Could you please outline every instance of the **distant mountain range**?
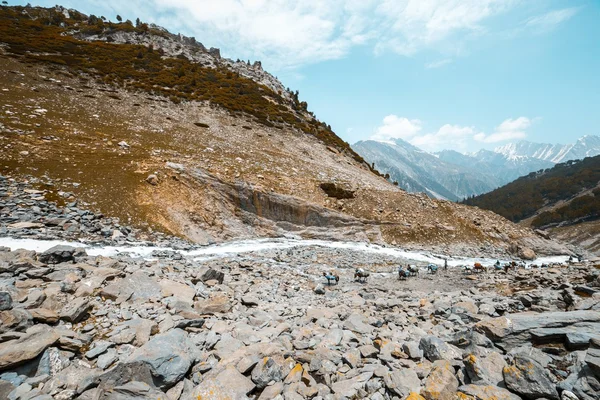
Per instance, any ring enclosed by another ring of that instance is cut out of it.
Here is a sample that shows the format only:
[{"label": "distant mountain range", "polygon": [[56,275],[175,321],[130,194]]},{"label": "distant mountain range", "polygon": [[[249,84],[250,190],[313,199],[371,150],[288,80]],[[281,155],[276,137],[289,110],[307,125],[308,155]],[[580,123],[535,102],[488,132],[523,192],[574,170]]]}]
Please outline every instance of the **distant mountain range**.
[{"label": "distant mountain range", "polygon": [[501,146],[492,151],[484,150],[469,154],[464,154],[451,150],[446,150],[436,153],[428,153],[399,138],[390,143],[371,140],[355,142],[352,148],[382,173],[389,173],[391,181],[396,181],[400,187],[410,192],[423,192],[431,197],[448,199],[454,201],[489,192],[531,172],[553,167],[557,163],[593,156],[600,154],[600,136],[583,136],[573,144],[544,144],[522,141]]}]

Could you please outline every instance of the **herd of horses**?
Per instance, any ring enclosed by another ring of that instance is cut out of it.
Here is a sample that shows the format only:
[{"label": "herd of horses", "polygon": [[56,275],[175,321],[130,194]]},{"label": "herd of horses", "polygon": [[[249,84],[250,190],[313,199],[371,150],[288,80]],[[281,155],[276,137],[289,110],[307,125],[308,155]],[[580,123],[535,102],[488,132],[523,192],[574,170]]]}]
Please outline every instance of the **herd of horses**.
[{"label": "herd of horses", "polygon": [[[511,270],[519,268],[524,268],[527,266],[523,263],[518,263],[514,261],[506,263],[501,263],[498,261],[492,266],[488,267],[476,261],[473,265],[465,265],[458,267],[463,269],[464,272],[469,274],[474,273],[485,273],[491,269],[498,271],[503,271],[507,273]],[[411,277],[419,276],[420,268],[416,265],[410,265],[404,266],[400,265],[397,270],[399,280],[405,280]],[[370,273],[361,268],[356,268],[354,274],[354,281],[365,283],[370,275]],[[339,276],[329,272],[329,274],[324,272],[323,275],[327,280],[328,285],[337,284],[339,281]],[[434,264],[428,264],[425,269],[430,274],[435,274],[439,271],[439,266]],[[543,264],[538,268],[549,268],[548,264]],[[447,269],[447,264],[446,262],[443,269]]]}]

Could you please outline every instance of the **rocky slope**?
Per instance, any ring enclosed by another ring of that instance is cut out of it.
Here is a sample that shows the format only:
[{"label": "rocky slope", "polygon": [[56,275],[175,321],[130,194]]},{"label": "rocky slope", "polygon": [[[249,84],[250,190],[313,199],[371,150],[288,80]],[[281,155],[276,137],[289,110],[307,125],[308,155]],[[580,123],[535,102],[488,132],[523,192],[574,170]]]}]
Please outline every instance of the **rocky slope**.
[{"label": "rocky slope", "polygon": [[[61,246],[30,251],[0,246],[0,398],[17,399],[304,399],[414,399],[439,400],[468,399],[597,399],[600,389],[600,266],[589,262],[470,273],[456,267],[428,274],[423,264],[419,275],[399,281],[395,268],[409,261],[386,255],[314,246],[249,252],[209,258],[187,257],[175,250],[193,247],[173,237],[156,236],[119,224],[115,219],[89,211],[73,200],[63,208],[43,200],[44,194],[23,181],[0,178],[0,243],[6,236],[70,240],[87,239],[86,248]],[[144,240],[172,248],[141,258],[90,255],[102,245]],[[371,273],[365,283],[353,280],[355,266]],[[322,273],[339,275],[339,284],[327,286]],[[18,218],[33,213],[36,220],[26,223]]]},{"label": "rocky slope", "polygon": [[[343,239],[403,245],[408,248],[435,247],[441,252],[456,253],[467,251],[504,252],[521,247],[531,247],[538,253],[568,253],[568,250],[488,212],[404,192],[375,173],[344,142],[306,110],[306,106],[292,96],[291,102],[272,90],[238,74],[222,63],[227,63],[198,44],[180,47],[186,51],[177,58],[168,57],[180,39],[171,39],[168,49],[155,48],[161,41],[146,43],[145,38],[166,37],[155,30],[107,23],[70,11],[67,19],[63,9],[1,8],[3,42],[0,66],[6,72],[0,79],[2,102],[0,147],[2,154],[0,172],[31,181],[50,199],[65,203],[64,193],[71,193],[94,209],[150,233],[158,231],[206,244],[230,239],[293,235],[308,238]],[[206,65],[185,58],[195,48],[199,57],[211,57],[222,64]],[[117,44],[119,35],[130,28],[140,44]],[[90,39],[94,33],[102,42],[79,41],[76,31]],[[107,35],[118,35],[109,41]]]}]

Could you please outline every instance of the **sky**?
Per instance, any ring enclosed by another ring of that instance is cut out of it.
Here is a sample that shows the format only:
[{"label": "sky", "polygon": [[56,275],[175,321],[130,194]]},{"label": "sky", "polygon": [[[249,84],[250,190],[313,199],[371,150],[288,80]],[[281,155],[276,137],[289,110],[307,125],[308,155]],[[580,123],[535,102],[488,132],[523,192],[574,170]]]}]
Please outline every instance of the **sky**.
[{"label": "sky", "polygon": [[[339,136],[349,143],[369,139],[388,141],[400,138],[428,151],[451,149],[463,152],[489,149],[522,139],[547,143],[571,143],[583,135],[600,135],[600,0],[211,0],[36,0],[28,3],[48,7],[56,4],[115,20],[117,14],[126,19],[157,23],[173,32],[195,37],[207,47],[219,47],[223,56],[234,59],[261,60],[264,68],[279,78],[285,86],[297,91],[319,119],[328,123]],[[23,5],[28,2],[11,0],[9,5]]]}]

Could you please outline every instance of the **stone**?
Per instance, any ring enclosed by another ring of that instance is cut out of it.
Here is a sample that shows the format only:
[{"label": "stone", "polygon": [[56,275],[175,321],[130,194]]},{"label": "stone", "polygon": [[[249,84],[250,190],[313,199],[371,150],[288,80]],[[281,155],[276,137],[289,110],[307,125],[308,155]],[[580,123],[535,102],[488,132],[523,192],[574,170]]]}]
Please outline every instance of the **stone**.
[{"label": "stone", "polygon": [[222,294],[217,294],[205,300],[197,301],[194,306],[195,310],[202,315],[207,315],[211,314],[224,313],[228,312],[231,308],[231,304],[228,297]]},{"label": "stone", "polygon": [[325,288],[323,284],[318,284],[313,290],[315,294],[324,295],[326,293]]},{"label": "stone", "polygon": [[222,284],[224,280],[225,275],[223,272],[210,268],[203,268],[205,269],[201,269],[197,275],[202,282],[206,282],[208,281],[215,280],[220,284]]},{"label": "stone", "polygon": [[257,388],[261,389],[266,387],[271,381],[278,382],[283,379],[283,374],[281,366],[273,358],[269,357],[265,357],[257,363],[252,371],[251,376],[252,381],[256,384]]},{"label": "stone", "polygon": [[36,357],[59,340],[60,336],[52,329],[44,325],[40,325],[30,329],[25,336],[18,339],[2,343],[0,343],[0,371],[17,366],[22,363],[30,360]]},{"label": "stone", "polygon": [[421,388],[421,383],[419,378],[414,370],[408,369],[398,369],[400,370],[395,370],[388,373],[384,376],[384,384],[388,389],[402,398],[409,395],[412,392],[419,392]]},{"label": "stone", "polygon": [[[471,384],[467,385],[464,385],[458,388],[458,392],[475,400],[521,400],[521,397],[517,396],[506,389],[500,387],[488,385],[480,385]],[[463,398],[462,396],[457,398]]]},{"label": "stone", "polygon": [[535,260],[536,256],[536,254],[532,249],[525,247],[519,247],[518,250],[517,254],[519,258],[526,260]]},{"label": "stone", "polygon": [[369,334],[373,331],[374,327],[369,324],[365,323],[365,319],[363,315],[355,313],[352,313],[344,322],[344,328],[359,334]]},{"label": "stone", "polygon": [[159,181],[158,176],[154,174],[151,174],[147,176],[146,181],[148,183],[151,185],[155,186],[158,185]]},{"label": "stone", "polygon": [[44,224],[40,223],[31,222],[27,221],[22,221],[24,222],[19,222],[11,224],[8,225],[8,228],[17,229],[39,229],[44,227]]},{"label": "stone", "polygon": [[258,297],[251,295],[244,295],[241,300],[242,304],[248,307],[253,307],[258,306],[259,302],[259,301]]},{"label": "stone", "polygon": [[442,340],[434,336],[425,336],[420,341],[419,347],[423,350],[424,356],[430,361],[459,359],[462,357],[462,353],[459,349],[452,345],[448,344]]},{"label": "stone", "polygon": [[408,355],[411,359],[421,359],[423,356],[423,352],[420,348],[418,342],[405,342],[402,346],[404,353]]},{"label": "stone", "polygon": [[270,386],[266,387],[258,398],[258,400],[271,400],[277,398],[277,396],[283,392],[284,386],[282,382],[276,382],[276,383]]},{"label": "stone", "polygon": [[72,262],[74,259],[74,254],[79,251],[75,247],[63,245],[57,245],[43,252],[38,258],[39,261],[46,264],[57,264],[65,262]]},{"label": "stone", "polygon": [[550,378],[547,371],[535,360],[522,354],[519,354],[514,357],[514,364],[507,366],[503,369],[503,374],[505,383],[508,389],[527,399],[535,399],[543,397],[553,400],[558,400],[559,396],[555,385]]},{"label": "stone", "polygon": [[13,305],[13,301],[11,296],[9,292],[4,291],[0,291],[0,311],[3,311],[12,309]]},{"label": "stone", "polygon": [[162,294],[160,285],[146,273],[141,271],[137,271],[132,274],[124,278],[116,280],[100,291],[100,296],[119,302],[130,300],[136,302],[146,302],[152,300],[158,300],[162,298]]},{"label": "stone", "polygon": [[60,312],[60,318],[73,323],[76,323],[81,321],[87,317],[89,312],[93,307],[89,300],[85,298],[75,298],[75,299],[66,304]]},{"label": "stone", "polygon": [[140,362],[148,365],[157,385],[161,388],[169,388],[181,380],[186,374],[197,357],[195,346],[186,333],[180,329],[175,329],[155,336],[143,346],[135,350],[124,363],[133,363]]},{"label": "stone", "polygon": [[503,382],[503,370],[507,365],[502,355],[497,352],[493,351],[482,357],[470,354],[466,357],[464,361],[466,371],[472,383],[485,384],[496,386]]},{"label": "stone", "polygon": [[596,339],[592,339],[590,342],[590,347],[587,352],[585,357],[585,361],[588,366],[596,376],[596,377],[600,379],[600,340]]},{"label": "stone", "polygon": [[360,354],[361,354],[363,358],[372,358],[376,356],[379,352],[379,350],[372,345],[366,345],[359,347]]},{"label": "stone", "polygon": [[96,363],[97,367],[103,370],[111,366],[118,358],[117,351],[112,348],[108,350],[103,354],[99,356]]},{"label": "stone", "polygon": [[144,382],[132,381],[120,386],[116,386],[111,392],[110,397],[111,400],[133,400],[140,399],[138,400],[151,399],[164,399],[165,395],[164,393],[152,387],[148,384]]},{"label": "stone", "polygon": [[59,321],[59,315],[54,311],[49,309],[43,308],[35,308],[28,310],[32,317],[34,321],[43,323],[48,324],[53,324]]},{"label": "stone", "polygon": [[427,400],[454,400],[459,384],[458,380],[455,375],[452,365],[449,361],[443,360],[438,360],[433,363],[433,367],[430,373],[425,380],[423,389],[422,389],[420,394]]},{"label": "stone", "polygon": [[99,340],[94,342],[94,346],[89,350],[85,353],[85,357],[90,360],[95,358],[107,351],[109,348],[115,345],[116,344],[110,341]]},{"label": "stone", "polygon": [[232,365],[228,365],[225,369],[215,376],[205,377],[201,383],[193,390],[190,398],[197,399],[245,399],[249,393],[255,389],[254,383],[249,379],[243,375]]},{"label": "stone", "polygon": [[496,343],[501,345],[506,351],[530,342],[533,329],[536,330],[550,328],[554,329],[567,327],[575,324],[594,323],[600,323],[600,311],[588,310],[575,310],[577,311],[536,313],[530,312],[512,314],[479,322],[474,325],[475,330],[485,334],[489,338]]},{"label": "stone", "polygon": [[355,348],[354,349],[350,349],[343,354],[342,359],[342,360],[352,368],[357,368],[361,363],[361,354],[359,350]]}]

